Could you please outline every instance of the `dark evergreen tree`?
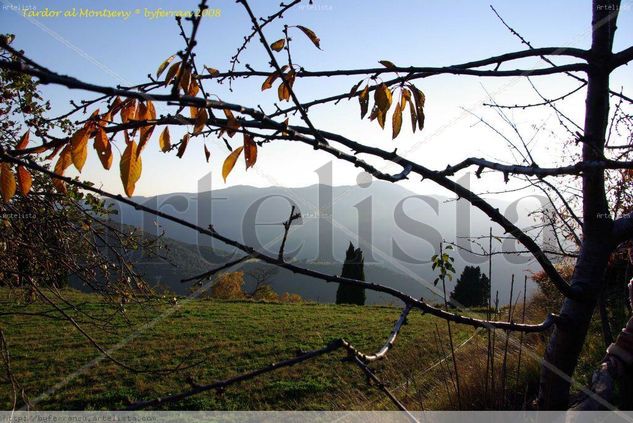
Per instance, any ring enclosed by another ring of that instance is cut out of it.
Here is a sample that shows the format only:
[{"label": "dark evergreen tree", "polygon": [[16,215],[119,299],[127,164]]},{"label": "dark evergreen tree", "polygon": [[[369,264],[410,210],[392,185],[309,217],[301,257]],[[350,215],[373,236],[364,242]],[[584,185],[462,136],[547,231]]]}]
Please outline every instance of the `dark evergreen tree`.
[{"label": "dark evergreen tree", "polygon": [[490,280],[486,275],[481,273],[480,267],[466,266],[458,280],[454,290],[450,295],[451,303],[467,307],[480,306],[486,306],[488,303],[488,299],[490,291]]},{"label": "dark evergreen tree", "polygon": [[[355,249],[351,242],[346,252],[346,256],[341,275],[343,277],[364,281],[365,280],[364,269],[364,261],[363,254],[360,248]],[[336,304],[351,304],[364,305],[366,300],[365,289],[357,287],[340,284],[337,291],[336,300]]]}]

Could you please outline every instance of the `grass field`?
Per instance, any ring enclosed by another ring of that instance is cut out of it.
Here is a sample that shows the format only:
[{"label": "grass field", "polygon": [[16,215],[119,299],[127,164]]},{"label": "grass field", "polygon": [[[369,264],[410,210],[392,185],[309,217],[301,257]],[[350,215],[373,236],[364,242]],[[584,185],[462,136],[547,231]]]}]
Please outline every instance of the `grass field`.
[{"label": "grass field", "polygon": [[[382,346],[401,310],[392,307],[262,303],[239,301],[193,300],[180,299],[177,304],[127,305],[125,317],[98,297],[71,291],[64,291],[64,297],[79,306],[79,311],[69,311],[94,338],[106,348],[115,348],[112,353],[115,358],[135,368],[157,369],[199,363],[193,367],[168,374],[136,373],[123,369],[107,359],[95,362],[101,355],[92,344],[56,312],[45,317],[31,315],[51,308],[43,304],[18,305],[7,291],[0,291],[1,306],[0,323],[8,344],[13,374],[37,409],[120,409],[134,401],[178,392],[189,387],[188,379],[202,384],[226,378],[281,360],[294,357],[298,351],[320,348],[333,339],[344,337],[365,352],[372,352]],[[299,365],[268,374],[229,388],[224,393],[206,392],[165,407],[172,409],[266,410],[277,409],[390,409],[394,408],[376,387],[368,385],[360,369],[348,362],[343,362],[344,352],[336,352]],[[423,370],[439,360],[448,351],[440,351],[435,340],[436,324],[445,349],[447,344],[445,322],[412,312],[388,359],[373,366],[397,395],[406,396],[410,407],[420,409],[426,399],[418,385],[425,376],[415,378],[416,390],[411,385],[411,372]],[[457,345],[470,337],[474,331],[471,327],[454,326],[454,340]],[[0,406],[5,409],[11,408],[11,387],[5,383],[0,388]],[[437,372],[444,366],[438,366],[429,373],[429,384],[438,383]],[[108,327],[88,316],[97,316],[108,321]]]}]

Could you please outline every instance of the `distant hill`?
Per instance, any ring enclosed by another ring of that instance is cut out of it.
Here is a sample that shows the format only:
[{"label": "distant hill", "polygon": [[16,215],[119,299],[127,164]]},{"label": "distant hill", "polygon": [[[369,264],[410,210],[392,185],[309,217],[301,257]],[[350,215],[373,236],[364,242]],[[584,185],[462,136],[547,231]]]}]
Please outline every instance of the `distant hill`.
[{"label": "distant hill", "polygon": [[[280,223],[287,219],[292,203],[302,212],[302,219],[292,227],[286,249],[288,258],[303,261],[312,268],[320,266],[339,272],[347,245],[350,241],[362,248],[368,268],[383,269],[367,273],[368,280],[406,287],[405,291],[417,296],[422,283],[427,291],[440,292],[431,284],[435,276],[429,262],[442,240],[452,241],[481,252],[475,244],[469,244],[463,237],[487,235],[490,227],[497,233],[503,232],[481,212],[469,206],[465,200],[454,200],[447,197],[417,195],[396,184],[376,181],[366,187],[314,185],[302,188],[233,186],[229,188],[198,193],[177,193],[158,195],[154,197],[133,197],[136,201],[205,227],[212,224],[218,232],[276,256],[283,232]],[[161,279],[172,281],[179,271],[188,276],[209,264],[224,263],[225,258],[213,256],[214,248],[231,252],[228,247],[197,232],[149,214],[141,213],[126,205],[114,203],[119,212],[118,218],[121,222],[141,228],[152,235],[163,229],[167,236],[184,244],[175,249],[182,260],[193,263],[174,273],[174,269],[152,267],[151,272],[166,275]],[[538,268],[525,257],[496,255],[493,260],[492,289],[498,291],[502,303],[508,300],[511,273],[520,278],[527,272]],[[492,201],[493,205],[523,228],[535,224],[528,215],[535,204],[526,200],[518,207],[507,202]],[[487,274],[487,258],[456,249],[453,253],[458,274],[467,265],[480,265]],[[512,249],[514,244],[505,240],[503,246],[495,239],[494,247],[496,251]],[[296,284],[302,288],[316,282],[301,282]],[[535,288],[530,284],[529,292]]]},{"label": "distant hill", "polygon": [[[207,246],[199,246],[182,242],[166,237],[147,233],[132,226],[111,222],[121,230],[130,233],[134,231],[137,235],[156,243],[157,255],[149,254],[145,251],[134,251],[129,253],[127,257],[133,264],[136,271],[140,273],[149,284],[155,287],[166,288],[179,295],[189,295],[193,282],[182,284],[181,280],[198,275],[238,257],[223,250]],[[307,300],[325,303],[335,303],[337,285],[293,273],[283,269],[278,269],[267,282],[280,294],[286,292],[297,293]],[[422,297],[433,303],[441,301],[439,297],[412,278],[379,265],[367,265],[365,269],[367,280],[386,284],[417,297]],[[235,266],[227,271],[243,270],[246,276],[244,289],[248,292],[254,289],[255,281],[248,275],[263,268],[270,268],[275,266],[253,260]],[[302,266],[328,274],[341,274],[341,265],[337,263],[314,263],[300,262]],[[367,291],[367,304],[400,304],[400,301],[386,294]],[[74,283],[75,287],[81,289],[80,284]]]}]

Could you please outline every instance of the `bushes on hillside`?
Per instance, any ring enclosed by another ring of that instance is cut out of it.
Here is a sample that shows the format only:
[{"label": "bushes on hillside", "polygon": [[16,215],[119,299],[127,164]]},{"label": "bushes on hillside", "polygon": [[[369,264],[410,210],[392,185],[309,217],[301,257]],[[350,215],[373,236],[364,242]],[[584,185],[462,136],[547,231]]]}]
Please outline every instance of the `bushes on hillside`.
[{"label": "bushes on hillside", "polygon": [[230,300],[251,299],[257,301],[279,302],[288,303],[299,303],[304,301],[300,295],[286,292],[280,296],[274,290],[270,284],[262,284],[258,285],[254,292],[250,294],[245,293],[243,289],[244,281],[244,272],[240,271],[230,272],[219,274],[211,288],[211,292],[210,296],[217,299]]},{"label": "bushes on hillside", "polygon": [[245,297],[242,287],[244,283],[244,272],[240,271],[235,272],[229,272],[220,274],[211,288],[211,297],[219,299],[241,299]]}]

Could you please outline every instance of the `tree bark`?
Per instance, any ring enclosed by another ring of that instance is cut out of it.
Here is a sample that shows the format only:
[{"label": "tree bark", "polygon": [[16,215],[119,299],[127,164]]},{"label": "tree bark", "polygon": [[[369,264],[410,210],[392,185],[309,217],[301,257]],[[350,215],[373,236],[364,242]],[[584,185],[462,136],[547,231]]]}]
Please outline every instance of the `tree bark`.
[{"label": "tree bark", "polygon": [[[598,298],[604,283],[604,275],[609,256],[614,248],[612,233],[613,225],[605,192],[604,169],[587,169],[583,174],[582,180],[583,202],[583,240],[571,283],[573,288],[582,292],[583,301],[565,299],[560,312],[561,319],[555,328],[545,353],[541,371],[538,405],[540,409],[568,409],[570,382],[584,344],[590,321]],[[594,0],[592,18],[592,44],[588,60],[587,91],[582,153],[584,162],[603,157],[605,138],[609,113],[609,76],[611,69],[612,46],[620,0]]]}]

